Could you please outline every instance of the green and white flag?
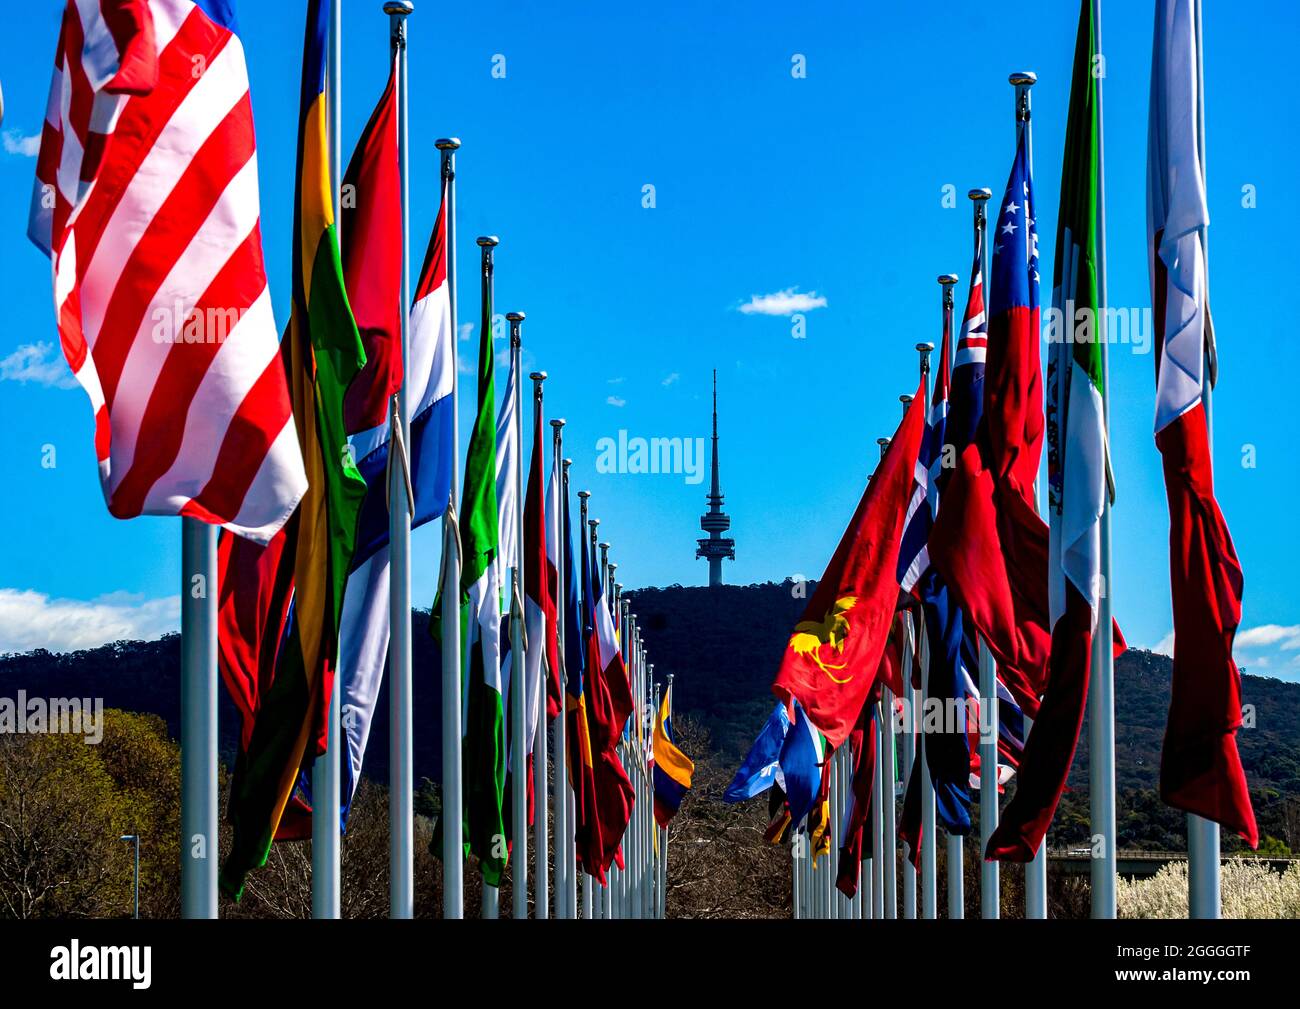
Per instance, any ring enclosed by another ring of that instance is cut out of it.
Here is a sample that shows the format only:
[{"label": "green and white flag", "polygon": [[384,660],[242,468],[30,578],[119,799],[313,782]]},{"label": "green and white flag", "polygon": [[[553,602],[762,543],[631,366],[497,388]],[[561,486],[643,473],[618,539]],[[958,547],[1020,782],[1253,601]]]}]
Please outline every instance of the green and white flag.
[{"label": "green and white flag", "polygon": [[461,592],[462,627],[466,664],[463,758],[464,780],[464,834],[468,851],[478,857],[484,884],[498,886],[507,860],[503,806],[506,771],[506,745],[501,664],[501,577],[496,480],[495,396],[491,284],[484,288],[478,364],[478,409],[468,449],[460,524],[462,555]]},{"label": "green and white flag", "polygon": [[1067,579],[1091,607],[1094,631],[1101,594],[1100,522],[1106,493],[1112,492],[1105,417],[1104,318],[1098,272],[1104,238],[1099,227],[1100,169],[1100,118],[1095,31],[1090,0],[1083,0],[1076,46],[1062,174],[1062,190],[1056,244],[1046,397],[1050,542],[1049,563],[1050,614],[1053,627],[1066,610]]}]

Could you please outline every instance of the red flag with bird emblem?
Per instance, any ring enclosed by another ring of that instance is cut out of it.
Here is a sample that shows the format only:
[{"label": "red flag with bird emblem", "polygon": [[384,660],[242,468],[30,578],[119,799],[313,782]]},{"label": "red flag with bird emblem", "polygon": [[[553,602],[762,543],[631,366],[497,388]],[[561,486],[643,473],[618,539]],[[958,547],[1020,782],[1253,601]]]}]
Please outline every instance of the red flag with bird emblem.
[{"label": "red flag with bird emblem", "polygon": [[772,691],[790,707],[796,698],[832,747],[839,747],[850,734],[877,677],[899,595],[896,567],[924,425],[923,388],[919,388],[859,503],[853,517],[788,644]]}]

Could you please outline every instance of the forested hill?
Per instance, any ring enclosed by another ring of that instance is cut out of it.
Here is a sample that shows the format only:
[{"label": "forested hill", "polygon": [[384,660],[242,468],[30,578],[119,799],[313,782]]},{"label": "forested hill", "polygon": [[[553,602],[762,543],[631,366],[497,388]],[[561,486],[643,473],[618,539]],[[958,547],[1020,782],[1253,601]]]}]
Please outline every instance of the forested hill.
[{"label": "forested hill", "polygon": [[[721,758],[734,764],[740,761],[775,703],[769,690],[790,634],[814,586],[786,581],[782,584],[644,589],[632,595],[649,654],[654,658],[656,679],[673,672],[675,709],[694,713],[708,729]],[[1157,796],[1160,751],[1169,701],[1171,660],[1166,656],[1133,648],[1116,662],[1117,784],[1122,797],[1120,822],[1121,844],[1181,847],[1182,816],[1164,808]],[[1300,826],[1300,685],[1246,674],[1243,678],[1243,701],[1255,725],[1238,733],[1239,748],[1249,779],[1262,834],[1293,838]],[[1086,721],[1071,777],[1071,791],[1063,802],[1053,843],[1086,838],[1088,739]]]},{"label": "forested hill", "polygon": [[[693,714],[708,730],[719,761],[731,767],[738,763],[774,705],[770,687],[790,633],[814,586],[788,583],[743,586],[651,588],[629,593],[659,680],[675,673],[675,710]],[[174,737],[179,735],[179,637],[174,635],[152,642],[121,642],[82,652],[55,654],[41,651],[0,657],[0,697],[15,697],[18,690],[46,697],[103,697],[105,706],[161,714]],[[1165,656],[1133,649],[1116,662],[1117,774],[1121,797],[1121,844],[1178,848],[1183,818],[1162,806],[1156,795],[1160,750],[1170,691],[1170,659]],[[1243,695],[1255,723],[1237,735],[1263,833],[1300,843],[1300,685],[1249,675],[1243,677]],[[427,630],[427,613],[413,613],[416,778],[438,779],[438,664]],[[1053,844],[1086,837],[1087,791],[1087,726],[1053,836]],[[380,782],[387,781],[387,690],[380,695],[364,771]],[[219,715],[221,755],[229,761],[238,742],[238,717],[223,688]]]}]

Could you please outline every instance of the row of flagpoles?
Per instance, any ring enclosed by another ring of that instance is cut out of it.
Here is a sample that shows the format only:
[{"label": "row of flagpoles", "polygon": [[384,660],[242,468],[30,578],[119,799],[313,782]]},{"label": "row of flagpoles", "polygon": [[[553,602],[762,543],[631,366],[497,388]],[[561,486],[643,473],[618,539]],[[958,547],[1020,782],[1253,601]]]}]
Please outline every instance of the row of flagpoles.
[{"label": "row of flagpoles", "polygon": [[[954,341],[954,274],[941,274],[942,330],[938,368],[931,374],[932,343],[919,343],[920,383],[893,438],[880,438],[881,462],[792,637],[773,688],[780,700],[724,797],[737,802],[771,789],[768,840],[790,845],[795,918],[897,918],[899,841],[903,841],[902,918],[938,916],[937,827],[946,833],[947,917],[964,918],[964,838],[971,830],[969,787],[979,789],[980,917],[1000,917],[1000,862],[1023,863],[1025,917],[1048,917],[1045,839],[1071,767],[1086,706],[1089,716],[1091,916],[1117,916],[1114,658],[1126,647],[1112,613],[1108,326],[1100,0],[1081,0],[1063,169],[1046,383],[1038,360],[1039,284],[1030,97],[1036,74],[1013,72],[1016,152],[1004,197],[990,226],[987,188],[973,189],[975,255],[966,315]],[[1241,569],[1212,491],[1210,399],[1216,365],[1208,305],[1200,0],[1157,0],[1151,92],[1148,207],[1158,355],[1156,445],[1164,458],[1171,517],[1171,584],[1175,629],[1172,699],[1161,767],[1161,798],[1188,814],[1189,916],[1219,917],[1219,826],[1229,825],[1254,847],[1258,833],[1233,735],[1241,723],[1240,675],[1230,653],[1241,605]],[[1048,522],[1041,517],[1038,466],[1045,440],[1048,453]],[[904,792],[900,822],[894,778],[900,734]],[[960,717],[955,727],[931,718],[955,700]],[[1017,791],[1003,808],[998,792],[1014,775]]]},{"label": "row of flagpoles", "polygon": [[[410,534],[423,472],[436,466],[412,444],[412,414],[422,403],[408,405],[412,360],[411,321],[432,289],[445,290],[445,312],[430,384],[447,379],[442,469],[448,466],[436,630],[441,660],[442,809],[438,820],[445,918],[463,918],[466,854],[475,853],[484,869],[481,916],[497,918],[500,870],[509,865],[516,919],[534,916],[569,918],[663,918],[667,891],[667,826],[690,782],[690,762],[671,739],[671,676],[661,696],[634,613],[589,510],[590,492],[578,491],[582,575],[576,576],[569,515],[571,460],[563,457],[563,419],[552,420],[551,486],[542,504],[543,372],[533,372],[533,471],[525,488],[521,368],[523,312],[509,313],[510,375],[498,415],[494,395],[493,306],[495,236],[478,237],[483,310],[480,335],[479,406],[464,489],[456,462],[458,385],[453,334],[457,332],[456,138],[438,139],[443,202],[414,308],[399,313],[402,382],[391,391],[383,482],[387,517],[387,631],[390,720],[390,917],[410,918],[414,911],[414,816]],[[182,911],[184,918],[218,916],[216,706],[219,566],[215,526],[187,516],[183,519],[182,696],[182,831]],[[320,919],[340,916],[340,835],[361,758],[356,755],[344,786],[340,760],[357,744],[342,731],[353,716],[355,643],[340,642],[338,675],[326,701],[328,736],[311,766],[312,915]],[[412,3],[389,1],[382,6],[389,19],[393,78],[367,131],[395,118],[400,220],[400,305],[411,305],[408,209],[407,42]],[[328,61],[324,79],[335,240],[347,250],[341,235],[341,4],[329,3]],[[607,674],[616,678],[612,692],[627,699],[613,721],[612,754],[599,751],[597,700],[583,686]],[[507,704],[501,738],[472,740],[484,697],[480,684],[489,683]],[[576,841],[608,802],[623,806],[609,819],[617,835],[579,853]],[[487,792],[501,828],[482,845],[480,812],[472,807]],[[468,746],[497,748],[495,769],[466,762]],[[370,579],[370,560],[349,575],[350,592],[363,593]],[[348,619],[361,595],[345,601],[342,634],[357,629]],[[507,618],[501,640],[481,631],[498,626],[504,608]],[[324,10],[316,0],[308,10],[308,54],[314,13]],[[618,765],[602,779],[599,765],[609,755]],[[485,540],[475,539],[480,517],[490,524]],[[360,323],[363,299],[350,289]],[[467,564],[478,581],[466,585]],[[488,856],[500,844],[509,854]],[[465,493],[460,515],[452,506]]]}]

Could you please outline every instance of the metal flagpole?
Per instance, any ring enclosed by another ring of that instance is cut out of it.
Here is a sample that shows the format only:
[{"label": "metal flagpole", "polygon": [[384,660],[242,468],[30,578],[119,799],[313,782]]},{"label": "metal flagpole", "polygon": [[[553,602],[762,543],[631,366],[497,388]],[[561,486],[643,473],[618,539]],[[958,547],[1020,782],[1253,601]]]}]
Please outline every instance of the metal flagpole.
[{"label": "metal flagpole", "polygon": [[[1027,159],[1032,173],[1032,139],[1030,90],[1036,82],[1036,74],[1031,71],[1020,71],[1009,74],[1009,81],[1015,89],[1015,98],[1017,141],[1023,133]],[[1033,860],[1025,865],[1025,918],[1046,918],[1046,860],[1045,845],[1040,847]],[[1032,729],[1032,720],[1025,718],[1025,731],[1026,741]],[[1036,479],[1034,490],[1036,511],[1037,505],[1038,485]]]},{"label": "metal flagpole", "polygon": [[[541,921],[550,917],[548,814],[547,800],[548,762],[548,738],[546,721],[547,671],[544,659],[538,666],[537,701],[538,707],[533,748],[533,774],[532,789],[535,814],[534,827],[534,873],[535,917]],[[538,430],[542,415],[543,401],[542,383],[547,379],[546,371],[529,373],[534,385],[534,407],[535,413],[534,430]],[[544,490],[538,505],[544,506]],[[521,467],[523,446],[520,441]],[[542,634],[548,633],[543,625]],[[546,648],[540,647],[544,656]]]},{"label": "metal flagpole", "polygon": [[872,919],[885,919],[884,861],[886,856],[884,845],[884,778],[882,765],[879,756],[883,750],[883,728],[880,722],[880,712],[877,706],[877,717],[873,728],[878,758],[875,763],[872,785],[873,802],[871,816],[872,838]]},{"label": "metal flagpole", "polygon": [[826,917],[831,920],[839,918],[839,892],[832,884],[838,873],[838,859],[839,853],[837,841],[839,834],[840,817],[839,813],[841,797],[840,784],[842,763],[840,750],[838,750],[832,753],[825,770],[830,776],[828,792],[829,802],[829,817],[826,826],[826,835],[830,840],[826,863],[827,871],[826,876],[832,887],[827,890],[828,900]]},{"label": "metal flagpole", "polygon": [[[659,918],[668,918],[668,827],[662,827],[659,831]],[[668,678],[668,714],[672,715],[672,675],[669,671]],[[650,675],[654,676],[654,667],[650,666]]]},{"label": "metal flagpole", "polygon": [[[461,681],[460,602],[460,549],[454,512],[459,493],[458,363],[452,360],[452,437],[451,488],[443,521],[441,605],[442,714],[441,727],[442,783],[441,802],[443,901],[444,919],[463,919],[463,865]],[[455,177],[455,156],[461,142],[455,138],[440,138],[435,145],[440,152],[441,177],[444,185],[447,278],[452,336],[457,333]],[[453,359],[458,356],[457,340],[452,338]]]},{"label": "metal flagpole", "polygon": [[[926,744],[924,732],[921,732],[915,758],[922,761],[921,798],[922,822],[921,862],[922,918],[933,919],[937,915],[936,845],[936,820],[934,788],[925,754]],[[922,719],[921,724],[924,729],[924,706],[927,698],[930,670],[930,654],[926,622],[922,619],[915,624],[921,663],[922,687],[921,691]],[[929,356],[935,346],[928,342],[918,342],[915,347],[920,356],[920,367],[923,397],[923,415],[928,418],[931,398],[929,381],[930,371]]]},{"label": "metal flagpole", "polygon": [[[499,244],[498,236],[478,236],[475,243],[480,247],[481,265],[481,281],[484,304],[493,305],[494,269],[494,250]],[[481,907],[480,914],[482,919],[497,919],[499,915],[499,888],[481,881]],[[492,320],[485,320],[485,324],[490,326]],[[467,717],[462,709],[462,718]]]},{"label": "metal flagpole", "polygon": [[[981,731],[979,738],[980,778],[981,919],[995,919],[1000,917],[1000,866],[997,861],[983,859],[990,838],[997,827],[999,817],[998,786],[998,753],[997,746],[999,721],[995,663],[984,639],[978,638],[978,686],[980,699]],[[987,252],[985,240],[987,201],[993,196],[990,189],[981,187],[968,190],[968,198],[972,201],[975,248],[979,256],[978,270],[981,278],[987,277]]]},{"label": "metal flagpole", "polygon": [[[964,919],[964,843],[962,835],[946,832],[947,905],[949,919]],[[938,279],[943,291],[943,338],[946,343],[951,343],[954,302],[953,289],[958,280],[957,274],[942,274]]]},{"label": "metal flagpole", "polygon": [[[563,511],[567,504],[567,489],[561,482],[557,512],[549,517],[548,534],[556,545],[556,593],[558,646],[557,651],[561,674],[561,709],[554,721],[554,779],[552,800],[554,811],[554,872],[556,917],[569,920],[573,915],[570,897],[568,854],[571,834],[568,813],[567,732],[567,672],[565,668],[566,638],[567,566],[564,561],[563,531],[565,527]],[[558,467],[562,458],[562,431],[566,420],[561,418],[550,421],[553,433],[552,450],[553,465]]]},{"label": "metal flagpole", "polygon": [[[903,611],[900,615],[903,625],[904,640],[903,653],[903,683],[905,691],[903,709],[904,730],[903,737],[903,774],[904,792],[911,777],[916,756],[917,724],[917,692],[911,685],[913,668],[915,660],[915,643],[910,611]],[[916,918],[916,897],[917,887],[916,870],[910,858],[903,857],[902,868],[903,919],[910,920]]]},{"label": "metal flagpole", "polygon": [[[1220,850],[1220,827],[1214,821],[1192,814],[1187,814],[1189,874],[1189,917],[1195,919],[1218,919],[1221,915]],[[1203,184],[1206,177],[1205,152],[1202,12],[1201,0],[1193,0],[1197,85],[1197,148]],[[1099,617],[1099,626],[1109,626],[1111,609],[1109,576],[1110,546],[1109,508],[1108,501],[1102,517],[1102,561],[1106,580]],[[1207,339],[1203,352],[1205,356],[1202,383],[1202,397],[1211,459],[1213,450],[1211,345]],[[1104,237],[1105,206],[1104,197],[1104,145],[1099,136],[1099,174],[1103,183],[1099,193],[1099,215],[1101,231]],[[1103,297],[1105,293],[1105,258],[1103,241],[1099,250],[1099,281]],[[1208,304],[1208,237],[1203,227],[1201,232]],[[1094,0],[1094,23],[1097,36],[1097,50],[1101,49],[1100,32],[1100,0]],[[1101,84],[1098,80],[1098,117],[1101,122]],[[1108,429],[1108,397],[1105,397],[1106,419]],[[1115,904],[1112,896],[1110,906],[1113,918]],[[1103,649],[1108,659],[1112,656],[1110,649]],[[1113,686],[1111,714],[1113,726]],[[1094,664],[1099,653],[1094,652]],[[1103,642],[1109,644],[1109,635]],[[1109,377],[1108,364],[1105,373]]]},{"label": "metal flagpole", "polygon": [[217,879],[218,844],[217,811],[217,600],[216,527],[189,517],[182,517],[181,599],[182,661],[181,694],[181,884],[182,918],[218,918]]},{"label": "metal flagpole", "polygon": [[[312,918],[317,919],[337,919],[340,915],[339,881],[340,877],[339,848],[340,823],[340,766],[341,688],[337,683],[328,700],[326,751],[315,759],[312,770]],[[341,244],[340,190],[343,172],[341,156],[341,3],[331,3],[326,82],[332,213],[337,241]]]},{"label": "metal flagpole", "polygon": [[[596,882],[594,876],[585,870],[582,874],[582,918],[591,919],[599,916],[594,888]],[[589,499],[591,495],[589,491],[579,490],[580,507],[579,536],[587,537]],[[583,616],[579,623],[580,628],[586,628],[586,614],[590,612],[592,602],[587,593],[582,591],[584,580],[589,574],[591,568],[588,566],[580,578],[579,586]],[[566,483],[571,460],[565,460]],[[576,846],[574,856],[576,868]],[[576,795],[574,801],[576,805]]]},{"label": "metal flagpole", "polygon": [[[528,918],[527,733],[527,686],[525,682],[523,590],[523,508],[524,500],[522,468],[523,434],[521,394],[520,382],[514,384],[515,407],[514,414],[516,445],[514,481],[516,498],[516,554],[512,580],[510,633],[511,651],[509,762],[511,779],[512,847],[510,854],[513,905],[513,917],[520,920]],[[510,327],[511,370],[518,376],[521,365],[521,324],[525,317],[524,312],[509,312],[506,317]]]},{"label": "metal flagpole", "polygon": [[[413,917],[413,866],[414,844],[412,714],[411,695],[410,514],[405,477],[400,466],[391,466],[389,498],[390,572],[390,607],[389,688],[390,714],[390,918]],[[389,0],[382,9],[390,16],[390,44],[398,62],[399,162],[402,216],[402,259],[400,329],[405,376],[409,371],[408,308],[410,301],[409,276],[409,174],[407,170],[407,17],[414,8],[410,2]],[[403,444],[410,444],[405,381],[393,400]]]}]

